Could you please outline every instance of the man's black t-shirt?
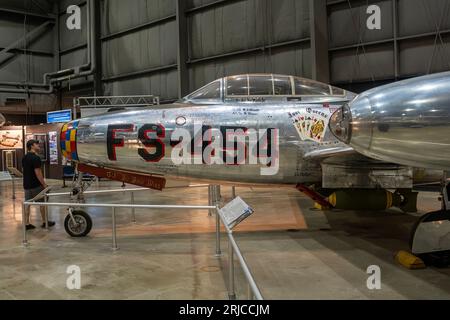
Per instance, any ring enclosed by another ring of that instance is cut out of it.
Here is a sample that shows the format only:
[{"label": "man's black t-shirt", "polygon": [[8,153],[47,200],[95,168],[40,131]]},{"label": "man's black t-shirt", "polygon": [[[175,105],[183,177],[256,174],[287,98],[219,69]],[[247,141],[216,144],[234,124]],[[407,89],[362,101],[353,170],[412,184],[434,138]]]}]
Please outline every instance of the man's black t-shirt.
[{"label": "man's black t-shirt", "polygon": [[42,185],[41,184],[37,177],[35,173],[35,168],[41,168],[41,158],[34,153],[30,152],[25,155],[22,160],[23,172],[23,187],[27,190],[36,188]]}]

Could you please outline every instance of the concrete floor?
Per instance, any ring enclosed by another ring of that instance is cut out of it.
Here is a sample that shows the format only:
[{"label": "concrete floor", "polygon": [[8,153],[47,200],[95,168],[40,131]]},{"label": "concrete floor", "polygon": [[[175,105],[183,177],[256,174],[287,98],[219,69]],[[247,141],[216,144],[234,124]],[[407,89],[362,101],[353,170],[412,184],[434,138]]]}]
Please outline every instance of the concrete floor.
[{"label": "concrete floor", "polygon": [[[62,225],[65,214],[62,209],[51,208],[51,219],[58,223],[51,232],[39,229],[29,232],[30,248],[21,247],[21,204],[24,194],[19,190],[17,200],[12,202],[12,191],[10,182],[2,182],[0,186],[0,299],[227,299],[227,244],[225,236],[221,237],[224,256],[220,259],[214,257],[214,234],[215,218],[207,216],[206,211],[136,210],[137,224],[131,223],[131,211],[127,209],[117,211],[119,251],[111,252],[111,212],[101,209],[88,209],[94,220],[94,227],[89,237],[82,239],[73,239],[66,234]],[[237,188],[237,194],[255,208],[255,214],[236,229],[235,236],[265,299],[450,299],[450,269],[407,270],[396,264],[393,257],[396,251],[408,248],[409,231],[416,218],[396,211],[358,213],[346,211],[324,212],[311,209],[313,203],[298,192],[289,188],[269,189]],[[152,191],[136,194],[136,202],[150,204],[207,204],[207,188],[182,188],[162,192]],[[70,264],[81,267],[81,290],[70,290],[66,288],[67,268]],[[365,285],[369,275],[365,272],[370,265],[378,265],[381,269],[381,290],[370,291]],[[130,196],[123,194],[89,196],[86,202],[126,203]],[[421,212],[438,209],[437,194],[422,193],[419,200]],[[236,283],[238,298],[247,298],[247,288],[242,272],[236,262]],[[230,188],[222,187],[222,193],[225,203],[231,198]],[[118,183],[101,182],[99,188],[121,187]],[[61,182],[53,181],[54,191],[60,191]],[[35,212],[33,216],[35,224],[41,223]],[[68,201],[64,197],[53,200]]]}]

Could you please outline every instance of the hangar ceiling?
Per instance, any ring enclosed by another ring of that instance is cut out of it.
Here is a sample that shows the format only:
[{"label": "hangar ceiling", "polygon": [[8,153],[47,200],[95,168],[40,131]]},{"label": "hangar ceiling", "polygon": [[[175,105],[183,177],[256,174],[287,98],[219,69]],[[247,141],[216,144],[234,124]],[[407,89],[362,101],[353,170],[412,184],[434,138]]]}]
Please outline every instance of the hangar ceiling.
[{"label": "hangar ceiling", "polygon": [[[66,81],[60,97],[63,104],[70,104],[71,97],[78,94],[119,95],[153,94],[160,96],[162,101],[169,102],[219,77],[238,73],[271,72],[314,78],[357,91],[386,82],[422,74],[450,70],[450,0],[444,0],[248,0],[98,0],[96,20],[98,25],[96,38],[98,42],[98,72],[93,76]],[[0,82],[41,83],[44,73],[74,67],[88,62],[86,28],[87,1],[80,0],[26,0],[22,1],[2,0],[0,4]],[[70,30],[66,27],[67,7],[74,4],[81,6],[82,30]],[[381,30],[368,30],[366,8],[374,3],[381,8]],[[55,107],[55,99],[31,94],[31,106],[45,105]],[[1,93],[0,106],[17,98],[27,98],[27,93]],[[28,39],[25,35],[40,27],[42,32]]]}]

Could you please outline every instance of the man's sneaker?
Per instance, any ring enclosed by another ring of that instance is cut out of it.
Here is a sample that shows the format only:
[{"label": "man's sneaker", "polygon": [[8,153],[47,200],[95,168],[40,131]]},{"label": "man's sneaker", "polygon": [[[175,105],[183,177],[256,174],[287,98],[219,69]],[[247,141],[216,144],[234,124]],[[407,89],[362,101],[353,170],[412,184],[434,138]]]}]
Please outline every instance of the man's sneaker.
[{"label": "man's sneaker", "polygon": [[[52,227],[55,226],[55,222],[51,221],[48,221],[48,227]],[[44,222],[41,226],[43,228],[47,227],[46,226]]]},{"label": "man's sneaker", "polygon": [[30,224],[28,225],[26,225],[26,230],[32,230],[36,228],[34,225]]}]

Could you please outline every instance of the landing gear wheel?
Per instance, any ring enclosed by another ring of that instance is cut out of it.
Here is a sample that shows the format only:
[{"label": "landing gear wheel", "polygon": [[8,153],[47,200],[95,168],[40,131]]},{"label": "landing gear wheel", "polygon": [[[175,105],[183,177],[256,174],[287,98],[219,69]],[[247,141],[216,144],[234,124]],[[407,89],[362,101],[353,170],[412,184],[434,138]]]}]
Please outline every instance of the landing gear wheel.
[{"label": "landing gear wheel", "polygon": [[72,212],[73,220],[70,214],[67,215],[64,222],[64,226],[67,233],[72,237],[84,237],[88,235],[92,228],[92,220],[90,216],[86,212],[79,210],[75,210]]},{"label": "landing gear wheel", "polygon": [[450,211],[440,211],[428,213],[422,216],[416,223],[413,228],[410,241],[410,246],[413,254],[419,257],[428,265],[432,265],[436,267],[446,267],[450,265]]}]

